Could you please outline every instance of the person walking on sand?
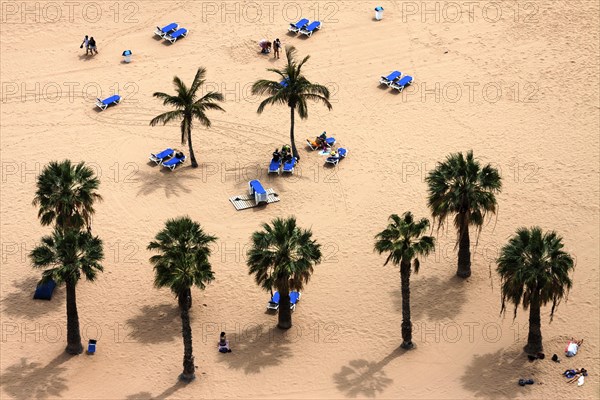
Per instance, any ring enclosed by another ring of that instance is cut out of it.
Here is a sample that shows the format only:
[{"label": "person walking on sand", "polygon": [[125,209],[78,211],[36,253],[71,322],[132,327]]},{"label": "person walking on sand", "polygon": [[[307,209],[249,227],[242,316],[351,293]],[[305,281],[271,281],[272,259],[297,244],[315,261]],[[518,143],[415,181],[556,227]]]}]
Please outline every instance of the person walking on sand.
[{"label": "person walking on sand", "polygon": [[92,36],[89,40],[89,45],[90,53],[93,55],[95,51],[95,54],[98,54],[97,47],[96,48],[96,43],[93,37]]},{"label": "person walking on sand", "polygon": [[280,53],[281,43],[279,39],[280,38],[275,39],[275,40],[273,44],[274,54],[274,58],[280,59]]},{"label": "person walking on sand", "polygon": [[88,55],[89,51],[89,40],[88,35],[86,35],[81,45],[80,44],[80,48],[83,48],[85,45],[86,51],[86,55]]}]

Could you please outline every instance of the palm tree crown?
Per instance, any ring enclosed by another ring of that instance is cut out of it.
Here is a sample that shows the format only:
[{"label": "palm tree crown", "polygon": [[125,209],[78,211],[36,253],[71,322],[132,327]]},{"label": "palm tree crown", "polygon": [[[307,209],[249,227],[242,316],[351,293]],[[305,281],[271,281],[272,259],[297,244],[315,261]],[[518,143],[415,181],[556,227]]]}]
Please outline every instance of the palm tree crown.
[{"label": "palm tree crown", "polygon": [[206,68],[199,67],[191,86],[188,88],[179,77],[175,76],[173,82],[176,91],[176,95],[171,95],[161,92],[155,92],[153,96],[163,100],[163,105],[174,108],[175,110],[166,112],[157,116],[150,121],[150,125],[154,126],[160,123],[164,125],[173,120],[177,121],[181,120],[181,143],[184,145],[189,142],[190,156],[192,160],[192,166],[197,168],[197,164],[191,142],[191,132],[194,119],[198,120],[204,127],[211,128],[211,121],[207,116],[205,111],[212,110],[225,111],[222,107],[214,102],[224,100],[223,94],[217,92],[209,91],[201,97],[198,97],[197,93],[199,89],[205,82]]},{"label": "palm tree crown", "polygon": [[526,310],[536,295],[538,298],[541,306],[552,303],[550,315],[552,318],[557,307],[562,299],[567,295],[573,284],[568,274],[574,269],[574,260],[563,248],[562,238],[554,231],[543,233],[540,227],[529,228],[518,228],[517,232],[501,250],[497,270],[501,277],[502,313],[506,311],[506,302],[514,303],[514,314],[516,318],[517,308],[521,303]]},{"label": "palm tree crown", "polygon": [[312,231],[298,228],[295,217],[285,219],[277,218],[273,220],[271,224],[263,223],[263,230],[255,232],[252,236],[252,246],[248,251],[247,263],[249,267],[249,274],[254,274],[256,283],[268,292],[274,287],[278,289],[281,296],[279,312],[279,327],[286,329],[291,327],[291,315],[289,311],[289,291],[301,291],[310,278],[314,270],[314,265],[321,262],[322,255],[319,244],[312,238]]},{"label": "palm tree crown", "polygon": [[49,225],[53,223],[62,229],[72,228],[77,230],[85,227],[90,228],[92,217],[94,213],[94,203],[103,199],[97,192],[100,182],[93,170],[82,162],[74,166],[69,159],[61,162],[53,161],[46,165],[38,178],[36,193],[32,205],[39,205],[38,216],[42,225]]},{"label": "palm tree crown", "polygon": [[462,153],[455,153],[448,156],[445,162],[439,163],[434,170],[430,172],[426,179],[428,186],[428,204],[431,210],[434,221],[437,221],[438,229],[443,226],[450,215],[455,214],[454,224],[458,232],[457,242],[459,246],[458,275],[464,278],[470,276],[470,249],[469,226],[474,224],[480,234],[487,213],[497,213],[497,203],[495,194],[501,191],[501,178],[497,169],[488,164],[482,167],[478,161],[474,159],[473,152],[468,150],[465,157]]},{"label": "palm tree crown", "polygon": [[159,253],[149,258],[155,269],[155,284],[156,288],[168,287],[178,297],[193,286],[203,289],[215,278],[209,260],[211,252],[210,244],[216,241],[216,237],[206,234],[199,224],[187,217],[171,219],[166,222],[165,228],[158,233],[155,238],[148,246],[148,250],[153,250]]},{"label": "palm tree crown", "polygon": [[298,62],[295,57],[297,52],[294,46],[286,46],[286,53],[287,63],[285,67],[281,69],[276,69],[272,68],[267,70],[278,75],[278,80],[275,81],[262,79],[255,82],[252,87],[252,93],[255,95],[268,95],[269,97],[262,101],[259,105],[257,111],[260,115],[267,105],[285,104],[290,107],[291,113],[291,125],[290,136],[293,153],[295,157],[299,158],[295,145],[294,136],[294,115],[296,109],[301,119],[308,119],[308,106],[307,101],[312,100],[316,102],[322,102],[330,111],[333,107],[329,101],[330,94],[328,88],[322,85],[310,82],[302,73],[302,67],[309,60],[310,56],[306,56],[305,58]]},{"label": "palm tree crown", "polygon": [[416,273],[418,273],[420,264],[418,256],[426,256],[435,248],[435,239],[430,236],[421,236],[426,232],[429,227],[429,220],[425,218],[415,222],[413,214],[409,211],[404,213],[401,217],[396,214],[392,214],[389,218],[390,222],[385,230],[376,235],[375,249],[378,254],[389,253],[384,264],[385,266],[390,262],[395,265],[399,265],[403,261],[409,262],[413,261],[413,266]]}]

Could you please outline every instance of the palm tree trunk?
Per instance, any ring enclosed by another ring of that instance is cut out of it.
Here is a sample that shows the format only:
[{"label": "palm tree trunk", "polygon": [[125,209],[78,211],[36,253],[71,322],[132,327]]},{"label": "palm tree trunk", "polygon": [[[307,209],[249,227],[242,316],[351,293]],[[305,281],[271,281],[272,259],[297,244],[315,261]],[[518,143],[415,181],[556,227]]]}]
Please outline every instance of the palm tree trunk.
[{"label": "palm tree trunk", "polygon": [[183,368],[183,372],[179,377],[181,381],[189,382],[195,379],[195,368],[192,344],[192,332],[190,322],[189,312],[191,301],[191,292],[189,288],[179,295],[179,297],[184,299],[180,303],[180,307],[182,326],[182,332],[184,347]]},{"label": "palm tree trunk", "polygon": [[67,320],[67,346],[65,350],[69,354],[80,354],[83,352],[83,348],[81,340],[76,299],[76,286],[72,279],[66,281],[66,298]]},{"label": "palm tree trunk", "polygon": [[[459,241],[458,264],[457,275],[462,278],[467,278],[471,276],[470,245],[469,231],[469,227],[468,223],[463,222],[463,224],[459,229]],[[465,221],[465,217],[459,219]]]},{"label": "palm tree trunk", "polygon": [[191,129],[191,125],[188,124],[187,133],[189,148],[190,157],[191,161],[191,165],[193,168],[197,168],[198,164],[196,160],[192,145]]},{"label": "palm tree trunk", "polygon": [[281,329],[288,329],[292,327],[292,320],[290,306],[290,300],[289,291],[283,292],[281,290],[279,291],[280,295],[279,307],[278,318],[278,323],[277,327]]},{"label": "palm tree trunk", "polygon": [[402,336],[403,342],[401,347],[405,349],[410,349],[414,348],[414,344],[412,342],[412,328],[410,306],[410,281],[411,267],[410,262],[403,260],[401,262],[401,281],[402,303]]},{"label": "palm tree trunk", "polygon": [[529,322],[529,329],[528,340],[527,344],[524,348],[524,351],[529,354],[536,354],[543,351],[541,328],[540,305],[539,294],[535,293],[532,298],[529,307],[530,311]]},{"label": "palm tree trunk", "polygon": [[296,147],[294,134],[295,114],[295,107],[291,106],[290,108],[291,112],[291,117],[290,138],[293,156],[294,156],[299,162],[300,158]]}]

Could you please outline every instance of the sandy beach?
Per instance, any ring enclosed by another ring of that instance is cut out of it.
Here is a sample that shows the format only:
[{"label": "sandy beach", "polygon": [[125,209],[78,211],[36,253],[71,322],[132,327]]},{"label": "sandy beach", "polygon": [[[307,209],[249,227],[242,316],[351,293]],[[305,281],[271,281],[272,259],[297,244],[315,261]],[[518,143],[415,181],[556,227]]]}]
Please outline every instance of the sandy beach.
[{"label": "sandy beach", "polygon": [[[391,1],[285,2],[122,1],[118,2],[2,2],[0,33],[1,224],[0,313],[2,332],[0,356],[0,395],[3,399],[306,398],[450,399],[467,398],[600,398],[600,282],[599,201],[600,195],[599,2],[533,0],[471,3]],[[503,185],[497,215],[487,220],[477,242],[472,234],[472,276],[464,281],[456,277],[456,230],[432,231],[437,239],[435,253],[422,260],[420,272],[410,279],[414,351],[402,351],[400,278],[398,270],[373,251],[374,236],[386,227],[388,215],[408,211],[428,219],[426,175],[449,154],[472,149],[478,159],[499,169]],[[92,165],[101,182],[93,229],[105,245],[104,271],[93,284],[82,279],[76,288],[82,339],[98,338],[97,354],[70,356],[64,353],[66,339],[65,288],[57,288],[50,302],[31,299],[42,272],[33,269],[27,255],[51,229],[40,225],[33,204],[37,176],[49,161],[67,159]],[[518,227],[535,225],[558,232],[576,261],[571,292],[549,323],[550,307],[542,307],[542,330],[546,359],[529,363],[522,350],[527,338],[529,313],[520,309],[514,321],[511,308],[501,317],[500,280],[495,268],[500,249]],[[211,260],[216,280],[203,291],[193,289],[192,326],[198,379],[188,385],[178,382],[183,351],[178,303],[168,289],[155,290],[147,246],[168,219],[187,214],[217,239]],[[293,328],[285,332],[276,328],[277,317],[264,311],[270,295],[257,287],[245,263],[251,234],[273,218],[293,216],[322,244],[323,255],[293,314]],[[266,176],[272,150],[289,142],[290,112],[286,106],[270,106],[260,116],[256,111],[261,99],[249,90],[256,79],[275,79],[267,68],[283,68],[286,59],[260,54],[259,41],[264,38],[297,47],[299,57],[312,56],[302,71],[310,80],[329,87],[333,109],[310,103],[308,120],[296,119],[296,138],[302,160],[292,176]],[[148,122],[166,109],[151,93],[171,92],[174,75],[189,83],[200,65],[208,70],[204,89],[223,92],[225,113],[211,112],[212,128],[193,127],[194,149],[200,166],[194,170],[188,163],[172,172],[148,162],[148,155],[169,147],[181,148],[179,124],[150,127]],[[245,193],[250,179],[259,179],[282,199],[265,207],[237,211],[227,199]],[[336,168],[324,167],[324,157],[306,148],[304,140],[325,131],[350,153]],[[155,28],[174,21],[189,29],[189,35],[171,45],[153,35]],[[394,69],[413,76],[416,82],[401,93],[377,83]],[[302,17],[323,22],[321,29],[309,38],[288,33],[288,25]],[[563,370],[584,367],[590,372],[583,386],[565,384]],[[104,98],[120,93],[123,102],[102,112],[94,106],[96,97]],[[96,38],[99,54],[90,57],[78,46],[86,33]],[[220,355],[214,347],[220,331],[226,331],[234,352]],[[564,347],[571,336],[585,341],[574,358],[564,358]],[[374,6],[384,7],[383,20],[374,20]],[[536,385],[518,386],[519,378],[534,378]],[[123,63],[122,51],[132,50],[132,63]],[[554,352],[562,359],[560,364],[549,359]]]}]

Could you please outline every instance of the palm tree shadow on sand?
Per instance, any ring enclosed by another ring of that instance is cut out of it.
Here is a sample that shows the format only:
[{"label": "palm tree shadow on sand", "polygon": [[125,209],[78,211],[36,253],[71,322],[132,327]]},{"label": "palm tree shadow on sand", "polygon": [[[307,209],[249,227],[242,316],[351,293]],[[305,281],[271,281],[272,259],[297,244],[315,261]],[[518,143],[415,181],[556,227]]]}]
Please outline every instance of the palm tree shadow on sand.
[{"label": "palm tree shadow on sand", "polygon": [[[410,287],[411,305],[411,318],[414,324],[423,319],[428,319],[438,321],[448,318],[453,320],[461,311],[466,299],[465,283],[460,277],[454,276],[448,279],[440,278],[437,276],[431,276],[420,278],[413,274],[411,277]],[[400,287],[400,280],[398,276],[398,288],[393,291],[394,301],[396,308],[400,313],[402,309],[402,295]]]},{"label": "palm tree shadow on sand", "polygon": [[6,295],[2,301],[3,309],[2,313],[6,316],[21,316],[31,318],[37,318],[49,313],[56,311],[57,309],[65,307],[65,292],[59,285],[55,289],[51,301],[43,300],[33,300],[33,294],[41,277],[29,277],[19,281],[15,281],[14,286],[17,290]]},{"label": "palm tree shadow on sand", "polygon": [[187,386],[187,384],[183,382],[178,380],[174,385],[166,389],[161,393],[157,395],[153,395],[148,392],[141,392],[127,396],[126,399],[131,400],[139,400],[162,399],[167,399],[174,395],[178,390]]},{"label": "palm tree shadow on sand", "polygon": [[142,307],[137,315],[127,320],[127,339],[133,341],[144,343],[160,343],[169,342],[177,339],[181,339],[181,326],[180,311],[176,304],[161,304],[159,305],[146,305]]},{"label": "palm tree shadow on sand", "polygon": [[62,393],[68,388],[66,379],[62,374],[67,370],[62,364],[74,357],[63,352],[57,356],[45,366],[35,362],[28,362],[26,358],[21,358],[20,362],[14,364],[8,367],[1,377],[2,385],[5,392],[14,398],[20,399],[33,398],[40,399],[61,397]]},{"label": "palm tree shadow on sand", "polygon": [[136,175],[132,178],[132,183],[138,183],[139,187],[137,196],[146,196],[151,195],[158,191],[162,191],[167,198],[174,196],[178,196],[182,193],[190,193],[193,186],[201,183],[202,176],[200,168],[192,169],[189,165],[185,165],[172,171],[157,165],[160,170],[153,169],[152,171],[137,171]]},{"label": "palm tree shadow on sand", "polygon": [[471,364],[465,369],[466,373],[460,379],[463,387],[476,397],[491,399],[516,398],[527,394],[531,395],[533,389],[535,385],[527,385],[524,387],[518,385],[518,380],[522,378],[528,379],[533,378],[536,380],[531,371],[536,367],[533,363],[528,369],[528,359],[519,346],[514,346],[509,349],[501,349],[493,353],[481,355],[474,355]]},{"label": "palm tree shadow on sand", "polygon": [[242,370],[247,374],[257,374],[269,367],[274,367],[281,364],[282,360],[291,356],[290,346],[293,342],[297,332],[293,327],[287,331],[283,331],[275,327],[265,328],[260,325],[255,329],[251,330],[244,330],[241,336],[230,341],[232,353],[220,354],[221,360],[219,361],[228,363],[230,368]]},{"label": "palm tree shadow on sand", "polygon": [[384,369],[390,362],[404,354],[407,350],[398,348],[378,362],[370,362],[364,359],[359,359],[351,360],[347,366],[343,366],[340,372],[334,374],[333,379],[338,390],[348,397],[354,398],[359,396],[372,398],[381,393],[394,381],[388,377]]}]

